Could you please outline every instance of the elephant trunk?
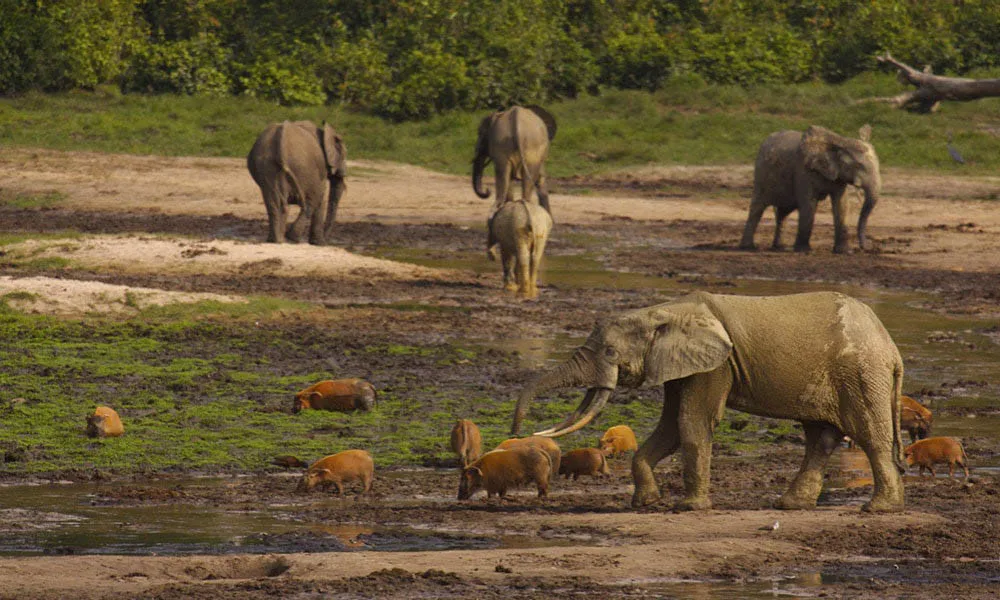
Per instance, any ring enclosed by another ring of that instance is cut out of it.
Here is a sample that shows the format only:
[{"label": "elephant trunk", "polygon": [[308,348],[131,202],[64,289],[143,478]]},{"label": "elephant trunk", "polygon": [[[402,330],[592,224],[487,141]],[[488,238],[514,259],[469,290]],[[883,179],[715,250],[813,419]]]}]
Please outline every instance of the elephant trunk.
[{"label": "elephant trunk", "polygon": [[483,188],[482,180],[483,172],[490,159],[488,152],[488,141],[481,133],[477,142],[475,156],[473,162],[472,182],[474,191],[478,197],[485,199],[490,196],[491,190]]},{"label": "elephant trunk", "polygon": [[520,426],[530,403],[536,395],[552,389],[586,384],[584,366],[585,359],[581,355],[581,351],[577,350],[569,360],[538,376],[521,391],[516,406],[511,433],[515,435],[519,432]]},{"label": "elephant trunk", "polygon": [[879,199],[881,184],[880,177],[876,174],[872,182],[862,186],[864,194],[864,201],[860,213],[857,227],[857,231],[859,247],[864,249],[866,241],[866,228],[868,219]]}]

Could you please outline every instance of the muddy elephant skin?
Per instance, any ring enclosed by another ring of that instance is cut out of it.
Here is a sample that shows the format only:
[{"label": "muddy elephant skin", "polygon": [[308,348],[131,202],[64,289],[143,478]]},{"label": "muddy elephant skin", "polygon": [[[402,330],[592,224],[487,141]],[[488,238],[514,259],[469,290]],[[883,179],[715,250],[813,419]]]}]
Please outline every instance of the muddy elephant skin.
[{"label": "muddy elephant skin", "polygon": [[824,466],[844,435],[850,435],[866,452],[873,469],[874,493],[864,511],[902,511],[904,502],[901,474],[905,468],[899,424],[903,370],[901,355],[882,323],[868,306],[841,293],[821,292],[768,297],[725,295],[696,292],[667,303],[623,312],[600,319],[587,340],[568,360],[538,375],[522,389],[514,414],[512,433],[517,433],[533,398],[542,391],[575,386],[587,388],[579,408],[560,424],[534,434],[555,437],[574,432],[593,421],[618,387],[663,386],[664,410],[652,435],[639,448],[632,459],[633,507],[648,505],[661,499],[652,468],[664,458],[680,449],[685,495],[674,507],[679,510],[707,509],[711,504],[708,494],[713,432],[727,407],[757,415],[801,421],[805,434],[805,457],[799,473],[776,505],[784,509],[814,508],[822,487]]}]

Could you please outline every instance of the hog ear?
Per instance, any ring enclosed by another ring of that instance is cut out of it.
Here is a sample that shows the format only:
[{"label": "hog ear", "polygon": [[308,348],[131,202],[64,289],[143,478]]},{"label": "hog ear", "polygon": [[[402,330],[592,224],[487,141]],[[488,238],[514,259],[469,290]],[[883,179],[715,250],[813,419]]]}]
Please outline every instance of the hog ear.
[{"label": "hog ear", "polygon": [[319,476],[327,476],[332,475],[332,473],[330,469],[325,468],[322,468],[311,471],[316,475]]},{"label": "hog ear", "polygon": [[470,476],[482,477],[483,474],[481,469],[478,467],[469,467],[466,471],[467,475]]},{"label": "hog ear", "polygon": [[320,392],[315,391],[310,393],[308,397],[310,401],[315,401],[320,400],[324,397],[323,396]]}]

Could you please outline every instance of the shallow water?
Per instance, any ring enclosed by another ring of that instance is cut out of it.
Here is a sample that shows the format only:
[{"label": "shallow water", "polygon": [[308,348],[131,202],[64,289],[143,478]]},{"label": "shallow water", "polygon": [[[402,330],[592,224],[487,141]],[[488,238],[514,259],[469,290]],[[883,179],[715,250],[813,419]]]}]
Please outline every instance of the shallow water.
[{"label": "shallow water", "polygon": [[[506,535],[471,535],[436,529],[356,524],[331,524],[311,519],[294,506],[260,504],[258,510],[244,511],[192,504],[172,504],[132,506],[102,505],[112,487],[123,488],[128,484],[67,484],[0,486],[0,555],[86,554],[157,555],[362,551],[414,551],[499,548],[526,548],[597,543],[577,537]],[[163,488],[209,487],[232,484],[232,479],[218,478],[171,479]],[[314,504],[341,500],[318,499]]]}]

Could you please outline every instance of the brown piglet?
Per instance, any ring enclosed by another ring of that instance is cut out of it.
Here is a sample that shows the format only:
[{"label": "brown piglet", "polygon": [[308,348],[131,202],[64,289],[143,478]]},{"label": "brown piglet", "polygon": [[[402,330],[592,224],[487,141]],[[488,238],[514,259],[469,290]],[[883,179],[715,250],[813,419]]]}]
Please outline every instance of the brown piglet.
[{"label": "brown piglet", "polygon": [[374,475],[374,466],[372,458],[367,451],[353,449],[324,457],[310,465],[299,485],[299,491],[310,491],[320,484],[333,486],[337,495],[342,495],[347,484],[358,482],[362,484],[363,488],[360,494],[364,494],[370,491]]},{"label": "brown piglet", "polygon": [[947,463],[949,467],[949,477],[953,477],[955,464],[963,468],[966,479],[969,475],[967,464],[967,457],[963,448],[957,440],[947,437],[933,437],[916,442],[907,447],[904,451],[907,466],[919,466],[919,471],[922,476],[926,468],[932,476],[936,474],[933,467],[934,464]]},{"label": "brown piglet", "polygon": [[481,455],[481,436],[479,428],[471,421],[466,419],[459,419],[452,428],[450,441],[451,449],[460,457],[461,468],[465,468],[478,459]]},{"label": "brown piglet", "polygon": [[92,414],[87,417],[86,433],[88,437],[115,437],[123,435],[124,431],[123,425],[117,412],[110,408],[105,406],[98,406]]},{"label": "brown piglet", "polygon": [[458,491],[458,500],[468,500],[477,490],[486,489],[488,499],[497,494],[501,499],[505,497],[509,488],[533,484],[537,486],[539,498],[548,494],[548,484],[552,468],[549,456],[537,447],[524,445],[505,450],[495,450],[487,453],[463,470]]},{"label": "brown piglet", "polygon": [[558,474],[563,475],[568,479],[571,475],[575,481],[582,475],[594,476],[611,474],[605,455],[599,448],[583,448],[570,451],[562,456],[561,464]]},{"label": "brown piglet", "polygon": [[606,455],[611,456],[631,451],[635,451],[638,447],[635,435],[632,429],[626,425],[618,425],[609,428],[604,434],[600,440],[599,445],[600,450]]},{"label": "brown piglet", "polygon": [[293,412],[297,413],[302,410],[306,409],[336,411],[352,411],[356,410],[369,411],[377,405],[375,388],[368,382],[362,379],[353,378],[349,379],[327,380],[319,382],[302,390],[295,395],[293,403]]},{"label": "brown piglet", "polygon": [[522,446],[529,446],[538,448],[545,452],[549,457],[552,465],[551,476],[553,480],[557,478],[561,462],[561,449],[557,442],[551,438],[542,436],[531,436],[523,438],[511,438],[504,441],[499,444],[495,449],[509,449]]}]

